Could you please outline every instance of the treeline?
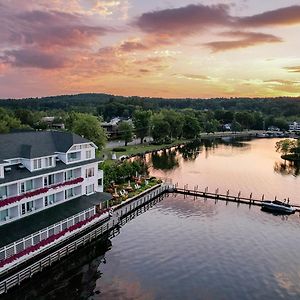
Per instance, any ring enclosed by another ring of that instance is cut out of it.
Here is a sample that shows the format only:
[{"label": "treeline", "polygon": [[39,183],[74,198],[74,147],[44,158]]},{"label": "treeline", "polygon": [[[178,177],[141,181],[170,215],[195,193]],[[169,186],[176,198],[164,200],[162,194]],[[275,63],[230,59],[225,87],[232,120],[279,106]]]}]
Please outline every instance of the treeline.
[{"label": "treeline", "polygon": [[31,110],[42,111],[56,110],[67,111],[73,111],[91,113],[95,115],[102,115],[105,121],[116,116],[127,117],[131,117],[134,111],[138,109],[156,111],[162,109],[174,109],[179,110],[183,109],[206,110],[216,111],[220,110],[235,111],[253,111],[260,112],[265,115],[289,118],[300,117],[300,97],[296,98],[283,97],[273,98],[233,98],[195,99],[171,99],[115,96],[106,94],[81,94],[77,95],[67,95],[39,98],[17,99],[19,100],[9,99],[0,100],[0,106],[13,110],[20,108],[26,108]]}]

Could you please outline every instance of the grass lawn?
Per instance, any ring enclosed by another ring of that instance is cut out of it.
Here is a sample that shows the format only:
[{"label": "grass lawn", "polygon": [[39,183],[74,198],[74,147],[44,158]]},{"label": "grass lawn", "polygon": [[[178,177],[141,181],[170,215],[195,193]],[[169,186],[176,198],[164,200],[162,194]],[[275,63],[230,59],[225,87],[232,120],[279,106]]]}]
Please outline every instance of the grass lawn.
[{"label": "grass lawn", "polygon": [[172,143],[171,144],[151,145],[147,144],[149,143],[142,144],[123,146],[121,147],[126,149],[126,151],[120,152],[113,152],[112,149],[104,149],[98,152],[98,157],[102,158],[104,154],[108,159],[112,159],[111,158],[112,153],[115,153],[118,159],[121,156],[125,155],[129,156],[147,152],[148,151],[152,151],[159,150],[163,148],[167,148],[181,144],[189,142],[191,140],[185,140],[181,139],[183,140],[176,140]]}]

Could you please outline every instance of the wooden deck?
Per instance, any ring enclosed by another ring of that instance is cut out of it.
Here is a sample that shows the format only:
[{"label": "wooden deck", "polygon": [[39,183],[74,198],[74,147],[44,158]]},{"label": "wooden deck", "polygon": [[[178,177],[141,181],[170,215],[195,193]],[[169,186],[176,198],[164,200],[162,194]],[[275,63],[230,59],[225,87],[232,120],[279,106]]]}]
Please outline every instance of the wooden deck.
[{"label": "wooden deck", "polygon": [[[224,201],[231,202],[241,203],[251,205],[262,206],[263,201],[269,201],[278,200],[283,202],[284,200],[289,201],[289,198],[285,199],[277,199],[277,196],[273,199],[265,199],[264,195],[263,194],[261,199],[256,199],[252,197],[252,193],[247,197],[243,197],[241,196],[241,192],[239,192],[239,194],[235,196],[230,194],[229,189],[226,194],[223,194],[219,193],[218,188],[214,193],[212,192],[208,192],[208,188],[207,187],[205,191],[199,191],[197,186],[193,189],[189,189],[187,185],[185,185],[184,188],[178,188],[176,185],[172,190],[171,188],[170,192],[186,195],[184,196],[192,196],[195,198],[201,197],[202,198],[206,198]],[[288,203],[295,208],[297,212],[300,212],[300,205],[292,204],[294,203]]]}]

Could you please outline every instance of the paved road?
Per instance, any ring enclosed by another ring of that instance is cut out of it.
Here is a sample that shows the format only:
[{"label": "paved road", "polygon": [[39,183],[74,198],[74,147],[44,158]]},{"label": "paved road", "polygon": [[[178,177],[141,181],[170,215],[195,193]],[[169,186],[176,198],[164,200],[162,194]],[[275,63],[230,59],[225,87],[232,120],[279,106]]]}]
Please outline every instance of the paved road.
[{"label": "paved road", "polygon": [[[110,148],[120,147],[124,146],[124,141],[120,140],[115,140],[113,141],[109,141],[106,146],[106,148],[112,149]],[[135,139],[131,142],[127,144],[129,145],[133,145],[140,144],[140,139]],[[146,140],[146,142],[149,142],[153,140],[152,137],[147,137],[143,140]]]}]

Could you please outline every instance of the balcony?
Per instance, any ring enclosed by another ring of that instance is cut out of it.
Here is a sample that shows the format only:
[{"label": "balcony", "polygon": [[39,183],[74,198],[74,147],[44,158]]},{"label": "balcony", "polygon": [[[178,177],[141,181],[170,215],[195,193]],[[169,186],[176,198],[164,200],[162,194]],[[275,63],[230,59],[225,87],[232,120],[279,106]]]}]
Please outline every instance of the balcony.
[{"label": "balcony", "polygon": [[12,197],[7,198],[1,201],[0,202],[0,208],[15,203],[22,201],[24,199],[34,197],[43,194],[47,193],[48,191],[52,189],[56,189],[72,185],[75,185],[80,183],[84,181],[85,180],[81,177],[75,179],[60,183],[52,185],[48,187],[40,188],[36,190],[24,193],[20,195]]}]

